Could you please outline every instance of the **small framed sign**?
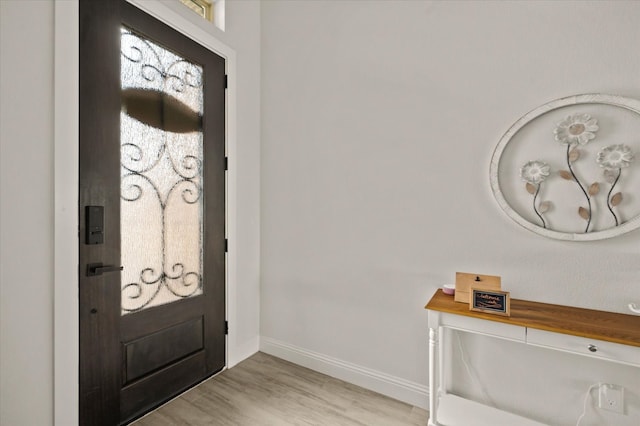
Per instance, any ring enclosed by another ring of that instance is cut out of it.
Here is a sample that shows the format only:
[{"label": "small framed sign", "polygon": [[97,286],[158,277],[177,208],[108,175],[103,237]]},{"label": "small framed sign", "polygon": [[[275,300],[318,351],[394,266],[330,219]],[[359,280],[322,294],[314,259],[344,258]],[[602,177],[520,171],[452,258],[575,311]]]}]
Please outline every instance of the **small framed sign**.
[{"label": "small framed sign", "polygon": [[510,316],[510,292],[489,289],[475,288],[471,287],[471,291],[470,310],[506,316]]}]

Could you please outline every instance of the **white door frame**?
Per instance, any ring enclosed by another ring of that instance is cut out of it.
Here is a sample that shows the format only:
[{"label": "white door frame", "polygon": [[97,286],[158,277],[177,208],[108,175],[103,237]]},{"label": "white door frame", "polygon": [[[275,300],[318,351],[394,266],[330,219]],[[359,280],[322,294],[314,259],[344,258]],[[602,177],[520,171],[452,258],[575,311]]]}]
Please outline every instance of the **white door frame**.
[{"label": "white door frame", "polygon": [[[79,146],[79,9],[78,0],[55,0],[54,59],[54,326],[54,425],[61,426],[77,425],[79,408],[79,347],[78,252]],[[228,159],[227,186],[227,227],[226,234],[229,241],[227,259],[226,296],[226,312],[229,328],[227,339],[226,368],[232,367],[237,361],[236,336],[237,325],[236,320],[236,207],[236,55],[234,50],[200,27],[158,0],[126,0],[139,8],[226,59],[228,82],[226,105],[226,147]]]}]

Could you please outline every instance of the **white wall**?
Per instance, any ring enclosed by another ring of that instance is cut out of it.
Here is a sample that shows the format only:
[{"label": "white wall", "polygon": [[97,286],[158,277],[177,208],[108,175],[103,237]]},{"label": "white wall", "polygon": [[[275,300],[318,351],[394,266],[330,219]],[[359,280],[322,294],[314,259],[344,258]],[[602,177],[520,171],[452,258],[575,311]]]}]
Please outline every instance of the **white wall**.
[{"label": "white wall", "polygon": [[[636,55],[640,38],[640,2],[583,2],[269,1],[262,4],[262,146],[261,333],[266,351],[276,347],[358,367],[427,386],[427,320],[423,307],[438,286],[453,282],[456,270],[500,275],[511,297],[619,312],[631,301],[640,302],[640,231],[607,241],[572,243],[547,239],[520,228],[499,209],[489,187],[489,160],[500,137],[521,115],[544,103],[567,95],[598,92],[640,98],[640,56]],[[551,389],[541,412],[520,408],[556,424],[575,424],[587,388],[592,382],[609,381],[627,386],[629,415],[611,420],[617,425],[632,425],[640,417],[640,372],[578,361],[575,368],[556,354],[554,360],[571,372],[557,390]],[[512,393],[495,381],[498,393],[511,406],[524,407],[539,398],[537,393],[517,385]],[[468,347],[492,355],[477,360],[479,368],[502,362],[482,343],[467,339]],[[520,363],[544,363],[538,355],[514,350]],[[581,425],[598,424],[599,414],[591,412]]]},{"label": "white wall", "polygon": [[50,425],[53,415],[53,188],[53,2],[42,2],[37,5],[38,13],[33,13],[33,9],[17,2],[0,1],[0,48],[1,54],[0,83],[0,327],[0,425]]},{"label": "white wall", "polygon": [[[53,185],[54,169],[53,107],[54,9],[52,1],[30,2],[1,0],[0,5],[1,81],[0,230],[0,315],[1,323],[0,346],[0,424],[13,426],[50,425],[54,423],[53,331],[54,215]],[[236,280],[236,323],[233,364],[258,350],[259,305],[260,117],[260,41],[260,6],[257,1],[227,2],[227,33],[216,32],[215,36],[236,51],[237,64],[237,147],[235,163],[237,168],[236,233],[237,273]]]}]

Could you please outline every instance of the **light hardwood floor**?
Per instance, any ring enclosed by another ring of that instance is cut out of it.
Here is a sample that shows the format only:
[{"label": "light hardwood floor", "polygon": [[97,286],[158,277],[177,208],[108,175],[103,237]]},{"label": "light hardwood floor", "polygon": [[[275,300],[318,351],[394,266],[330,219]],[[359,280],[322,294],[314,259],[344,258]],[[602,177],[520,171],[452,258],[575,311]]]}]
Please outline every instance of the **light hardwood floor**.
[{"label": "light hardwood floor", "polygon": [[134,426],[205,425],[276,426],[280,425],[373,426],[414,426],[427,424],[428,412],[424,410],[263,353],[257,353],[233,368],[225,371],[184,394],[134,423]]}]

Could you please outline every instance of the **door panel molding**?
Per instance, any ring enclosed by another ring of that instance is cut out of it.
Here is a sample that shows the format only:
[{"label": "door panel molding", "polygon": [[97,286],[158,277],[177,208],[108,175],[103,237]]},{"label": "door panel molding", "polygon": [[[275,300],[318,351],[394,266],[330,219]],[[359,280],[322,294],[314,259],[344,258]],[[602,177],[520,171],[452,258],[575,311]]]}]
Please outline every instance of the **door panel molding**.
[{"label": "door panel molding", "polygon": [[[130,383],[181,358],[188,356],[204,348],[204,320],[202,315],[197,318],[161,329],[151,334],[129,341],[123,339],[124,351],[124,366],[125,370],[123,377],[125,383]],[[162,344],[168,339],[175,340],[177,344],[168,346]],[[152,353],[151,357],[147,357],[146,353]]]},{"label": "door panel molding", "polygon": [[[79,421],[79,376],[78,372],[79,352],[78,286],[79,282],[77,233],[79,228],[77,210],[79,195],[78,187],[79,113],[79,9],[78,0],[55,1],[54,58],[54,226],[54,332],[54,424],[60,426],[77,425]],[[229,81],[226,100],[227,155],[229,159],[229,170],[227,174],[227,236],[229,243],[227,258],[227,318],[230,325],[227,340],[227,368],[234,365],[240,360],[235,338],[236,310],[236,204],[236,128],[236,52],[211,34],[204,31],[158,1],[146,1],[142,8],[142,2],[129,0],[133,4],[224,58],[226,62]]]},{"label": "door panel molding", "polygon": [[122,417],[127,421],[135,419],[139,414],[137,407],[139,404],[146,405],[152,404],[159,399],[163,400],[168,396],[159,392],[161,388],[160,384],[165,382],[165,376],[170,376],[173,382],[171,385],[184,391],[188,389],[205,374],[204,363],[205,354],[202,350],[187,357],[176,364],[172,367],[172,371],[162,369],[143,378],[140,382],[136,382],[136,387],[143,390],[141,393],[138,389],[134,391],[132,387],[124,387],[121,393],[120,406]]}]

